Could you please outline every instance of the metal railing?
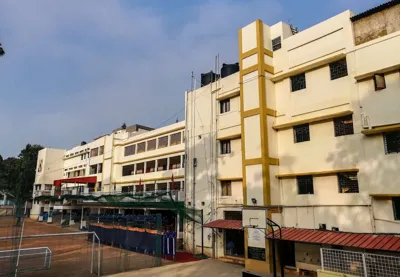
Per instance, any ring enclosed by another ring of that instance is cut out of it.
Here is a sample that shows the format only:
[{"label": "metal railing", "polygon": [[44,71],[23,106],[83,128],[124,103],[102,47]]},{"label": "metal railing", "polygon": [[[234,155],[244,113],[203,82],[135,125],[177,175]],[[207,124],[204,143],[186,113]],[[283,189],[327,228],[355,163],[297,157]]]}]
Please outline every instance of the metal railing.
[{"label": "metal railing", "polygon": [[399,276],[400,268],[400,256],[379,255],[375,254],[341,250],[333,249],[321,248],[321,263],[323,271],[328,271],[354,275],[354,276],[377,277],[394,277]]}]

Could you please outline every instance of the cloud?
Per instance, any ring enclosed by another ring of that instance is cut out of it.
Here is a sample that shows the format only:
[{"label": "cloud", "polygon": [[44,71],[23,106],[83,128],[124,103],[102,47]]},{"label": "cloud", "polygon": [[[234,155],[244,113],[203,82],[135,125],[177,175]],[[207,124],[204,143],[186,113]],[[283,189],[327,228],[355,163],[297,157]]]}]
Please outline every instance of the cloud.
[{"label": "cloud", "polygon": [[[214,56],[219,52],[224,62],[237,62],[237,30],[255,19],[256,14],[278,19],[281,8],[278,1],[217,1],[205,1],[181,7],[184,19],[179,25],[173,24],[175,20],[161,9],[151,9],[136,2],[116,1],[23,1],[1,1],[2,16],[0,20],[1,31],[0,38],[7,52],[0,62],[2,100],[0,107],[2,137],[0,151],[5,156],[15,155],[27,143],[37,143],[57,148],[69,148],[83,140],[88,140],[113,129],[123,122],[145,124],[155,127],[184,106],[184,92],[190,85],[190,73],[193,69],[197,75],[214,67]],[[178,117],[183,120],[182,112]],[[265,8],[262,14],[259,8]]]},{"label": "cloud", "polygon": [[[0,2],[0,39],[7,54],[0,59],[0,124],[1,136],[0,153],[4,156],[16,155],[26,143],[36,143],[58,148],[69,148],[84,140],[88,140],[110,131],[124,122],[128,124],[143,124],[155,127],[184,107],[184,92],[190,85],[190,75],[192,70],[198,75],[214,68],[214,57],[219,52],[222,62],[236,62],[238,58],[237,47],[237,30],[258,18],[270,25],[284,19],[284,15],[298,12],[292,8],[293,2],[273,0],[247,0],[191,1],[186,4],[164,1],[132,1],[80,0],[58,1],[46,0],[28,1],[5,0]],[[303,25],[315,24],[305,12]],[[342,9],[343,0],[332,1],[336,9]],[[315,9],[324,6],[323,2],[315,1]],[[185,116],[181,112],[179,120]],[[374,3],[378,0],[367,0]]]}]

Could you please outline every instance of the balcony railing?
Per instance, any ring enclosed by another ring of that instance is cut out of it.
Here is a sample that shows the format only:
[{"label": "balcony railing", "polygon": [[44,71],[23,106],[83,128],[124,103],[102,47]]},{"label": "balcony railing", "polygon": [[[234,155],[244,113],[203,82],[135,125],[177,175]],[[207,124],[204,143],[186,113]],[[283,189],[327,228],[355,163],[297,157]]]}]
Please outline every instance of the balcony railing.
[{"label": "balcony railing", "polygon": [[45,196],[57,196],[61,195],[61,191],[59,190],[36,190],[38,191],[34,191],[33,194],[34,197]]}]

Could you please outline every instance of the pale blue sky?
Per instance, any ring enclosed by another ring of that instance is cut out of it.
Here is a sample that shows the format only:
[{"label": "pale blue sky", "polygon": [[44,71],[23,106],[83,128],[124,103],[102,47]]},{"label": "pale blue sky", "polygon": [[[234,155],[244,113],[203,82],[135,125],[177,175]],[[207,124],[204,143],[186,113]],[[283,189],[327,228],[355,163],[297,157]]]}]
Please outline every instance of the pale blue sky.
[{"label": "pale blue sky", "polygon": [[[156,127],[184,107],[184,92],[190,85],[190,75],[192,70],[198,75],[213,68],[215,55],[219,52],[221,62],[237,62],[237,30],[258,18],[271,25],[281,21],[290,23],[302,30],[332,16],[348,9],[358,13],[384,2],[380,0],[333,0],[329,1],[271,0],[127,0],[123,1],[89,0],[34,0],[0,0],[0,40],[7,54],[0,59],[0,154],[4,157],[15,155],[28,143],[35,143],[54,148],[70,148],[84,140],[88,141],[119,126],[124,122],[128,124],[140,124]],[[179,113],[179,120],[184,119],[184,113]],[[169,123],[176,121],[174,117]]]}]

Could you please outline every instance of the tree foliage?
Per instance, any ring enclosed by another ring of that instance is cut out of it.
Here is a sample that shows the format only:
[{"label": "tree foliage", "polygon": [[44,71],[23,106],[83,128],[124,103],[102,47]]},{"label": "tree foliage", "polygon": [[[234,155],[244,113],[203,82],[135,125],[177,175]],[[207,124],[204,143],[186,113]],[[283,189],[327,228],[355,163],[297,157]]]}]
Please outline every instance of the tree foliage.
[{"label": "tree foliage", "polygon": [[43,147],[39,145],[34,145],[28,144],[20,153],[17,157],[11,157],[3,160],[3,159],[0,155],[0,190],[9,194],[15,198],[22,200],[27,200],[31,198],[32,194],[32,188],[35,179],[35,175],[38,153]]}]

